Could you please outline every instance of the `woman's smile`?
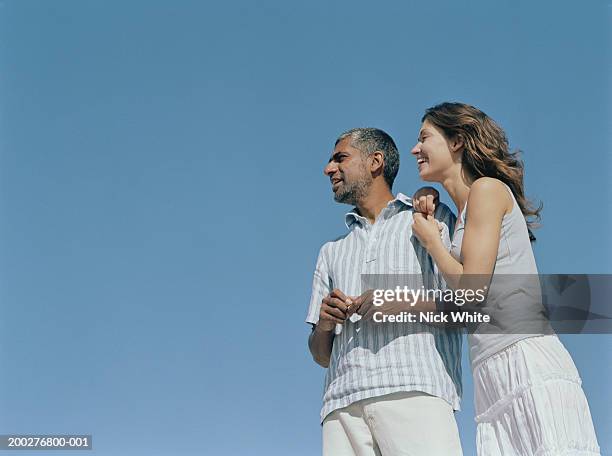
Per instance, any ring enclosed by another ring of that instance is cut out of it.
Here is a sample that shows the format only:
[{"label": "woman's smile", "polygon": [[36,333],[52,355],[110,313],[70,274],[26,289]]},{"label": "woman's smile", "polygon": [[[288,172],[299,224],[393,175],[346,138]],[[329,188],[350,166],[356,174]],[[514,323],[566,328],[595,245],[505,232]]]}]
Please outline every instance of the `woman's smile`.
[{"label": "woman's smile", "polygon": [[428,159],[427,159],[424,157],[418,157],[417,160],[417,166],[420,171],[423,166],[424,165],[428,163]]}]

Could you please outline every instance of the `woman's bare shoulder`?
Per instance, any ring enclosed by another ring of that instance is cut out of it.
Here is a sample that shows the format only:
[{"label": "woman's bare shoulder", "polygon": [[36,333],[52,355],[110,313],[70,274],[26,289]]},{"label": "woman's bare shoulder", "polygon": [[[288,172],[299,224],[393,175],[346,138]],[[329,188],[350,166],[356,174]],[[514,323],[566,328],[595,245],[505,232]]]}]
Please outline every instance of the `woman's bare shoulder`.
[{"label": "woman's bare shoulder", "polygon": [[508,213],[512,208],[513,202],[507,187],[501,180],[490,177],[482,177],[475,180],[470,187],[470,192],[468,200],[471,213],[478,208],[484,209],[494,207],[503,209],[504,213]]}]

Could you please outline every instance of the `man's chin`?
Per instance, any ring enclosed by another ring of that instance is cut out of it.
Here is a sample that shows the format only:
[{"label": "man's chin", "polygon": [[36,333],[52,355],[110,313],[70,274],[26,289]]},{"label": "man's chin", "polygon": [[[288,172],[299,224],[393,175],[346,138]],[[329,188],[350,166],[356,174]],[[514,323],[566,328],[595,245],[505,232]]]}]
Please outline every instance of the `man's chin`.
[{"label": "man's chin", "polygon": [[353,205],[355,204],[351,195],[344,193],[334,193],[334,201],[338,203]]}]

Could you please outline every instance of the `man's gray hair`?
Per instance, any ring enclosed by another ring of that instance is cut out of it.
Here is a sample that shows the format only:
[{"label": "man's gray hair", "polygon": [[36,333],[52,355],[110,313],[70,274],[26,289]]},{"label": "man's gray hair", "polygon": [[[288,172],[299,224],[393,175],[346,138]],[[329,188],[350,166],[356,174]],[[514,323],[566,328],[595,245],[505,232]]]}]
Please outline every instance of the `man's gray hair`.
[{"label": "man's gray hair", "polygon": [[351,138],[351,146],[360,150],[366,157],[377,151],[383,152],[384,160],[383,176],[390,189],[391,189],[399,170],[399,154],[396,145],[390,135],[382,130],[375,128],[354,128],[341,134],[336,141],[335,145],[346,138]]}]

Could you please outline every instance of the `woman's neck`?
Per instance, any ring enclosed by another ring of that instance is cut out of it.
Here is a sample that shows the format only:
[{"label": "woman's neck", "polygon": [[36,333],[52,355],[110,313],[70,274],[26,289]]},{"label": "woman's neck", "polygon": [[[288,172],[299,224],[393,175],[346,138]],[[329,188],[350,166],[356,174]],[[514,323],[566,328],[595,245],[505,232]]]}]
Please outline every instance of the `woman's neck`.
[{"label": "woman's neck", "polygon": [[471,176],[465,174],[463,171],[459,170],[459,171],[449,176],[441,182],[443,186],[453,201],[456,207],[458,216],[461,214],[467,202],[471,185],[474,180]]}]

